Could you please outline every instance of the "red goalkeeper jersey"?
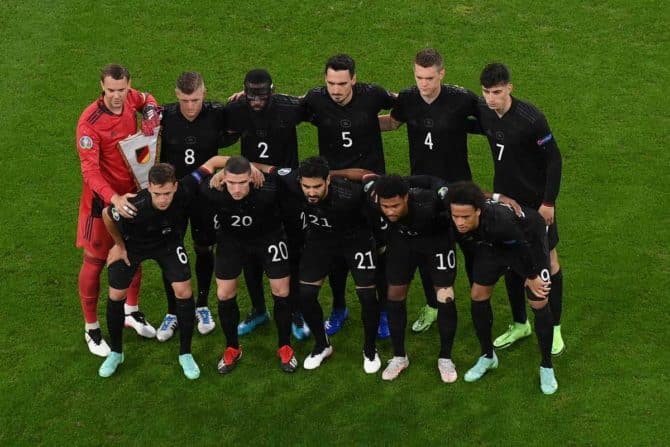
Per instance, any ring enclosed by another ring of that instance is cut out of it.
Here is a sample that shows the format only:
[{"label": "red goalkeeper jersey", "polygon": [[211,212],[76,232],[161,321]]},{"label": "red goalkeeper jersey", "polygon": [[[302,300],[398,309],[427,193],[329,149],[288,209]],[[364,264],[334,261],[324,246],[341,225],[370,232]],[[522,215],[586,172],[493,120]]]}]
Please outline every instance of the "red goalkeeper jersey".
[{"label": "red goalkeeper jersey", "polygon": [[[91,226],[91,219],[101,217],[102,208],[109,204],[114,194],[123,194],[137,191],[133,176],[125,162],[118,142],[137,132],[137,113],[140,113],[145,105],[150,104],[156,105],[155,99],[149,93],[143,93],[130,88],[121,114],[117,115],[111,112],[105,105],[102,96],[84,110],[78,122],[76,136],[77,150],[80,158],[83,181],[83,187],[80,205],[77,245],[82,247],[90,238],[89,231],[82,231]],[[88,225],[84,225],[83,219],[89,221]]]}]

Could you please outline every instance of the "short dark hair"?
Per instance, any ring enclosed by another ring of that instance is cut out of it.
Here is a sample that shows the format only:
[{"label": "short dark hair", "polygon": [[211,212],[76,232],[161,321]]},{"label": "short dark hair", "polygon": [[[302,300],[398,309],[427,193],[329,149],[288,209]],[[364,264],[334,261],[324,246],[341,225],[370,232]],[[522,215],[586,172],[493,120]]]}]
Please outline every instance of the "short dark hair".
[{"label": "short dark hair", "polygon": [[409,188],[407,184],[400,175],[396,174],[381,175],[376,181],[374,186],[374,190],[378,197],[386,199],[398,196],[403,197],[407,195]]},{"label": "short dark hair", "polygon": [[480,84],[484,87],[488,88],[502,84],[507,84],[511,82],[511,75],[509,69],[504,64],[495,62],[497,63],[491,63],[485,66],[480,75]]},{"label": "short dark hair", "polygon": [[318,178],[327,179],[330,173],[330,169],[327,161],[325,158],[318,156],[313,156],[305,159],[301,162],[298,169],[298,173],[301,178]]},{"label": "short dark hair", "polygon": [[348,70],[352,79],[355,74],[355,63],[354,59],[350,56],[346,54],[338,54],[333,56],[328,59],[325,65],[324,74],[329,69],[336,70],[334,71]]},{"label": "short dark hair", "polygon": [[177,181],[176,177],[175,168],[171,164],[167,163],[158,163],[150,168],[148,175],[148,179],[149,183],[156,185],[163,185],[169,183],[174,183]]},{"label": "short dark hair", "polygon": [[101,70],[100,75],[100,79],[103,83],[106,77],[110,77],[115,80],[119,80],[124,79],[130,81],[131,77],[129,71],[126,67],[118,64],[108,64]]},{"label": "short dark hair", "polygon": [[416,55],[414,59],[415,64],[425,68],[436,66],[439,71],[443,68],[443,59],[440,53],[436,49],[432,48],[426,48],[419,51]]},{"label": "short dark hair", "polygon": [[245,94],[253,96],[259,96],[270,95],[273,91],[274,88],[272,78],[269,72],[264,69],[257,68],[246,73],[244,80],[244,90]]},{"label": "short dark hair", "polygon": [[204,82],[203,78],[200,73],[196,72],[184,72],[176,79],[176,88],[182,92],[186,94],[191,94],[199,88],[204,86]]},{"label": "short dark hair", "polygon": [[233,156],[228,159],[224,167],[224,170],[232,174],[242,174],[251,172],[251,165],[249,161],[245,157],[241,156]]},{"label": "short dark hair", "polygon": [[445,199],[447,206],[451,204],[464,205],[470,205],[477,209],[482,209],[486,201],[483,191],[474,182],[468,181],[459,181],[450,185]]}]

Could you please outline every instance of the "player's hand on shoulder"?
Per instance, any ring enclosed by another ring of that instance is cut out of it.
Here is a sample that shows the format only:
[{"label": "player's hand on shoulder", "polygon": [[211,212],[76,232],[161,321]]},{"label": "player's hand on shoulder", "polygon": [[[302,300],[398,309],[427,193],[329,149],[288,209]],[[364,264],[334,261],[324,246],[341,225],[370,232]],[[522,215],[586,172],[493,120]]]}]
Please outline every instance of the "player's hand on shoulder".
[{"label": "player's hand on shoulder", "polygon": [[257,167],[252,164],[251,167],[251,180],[253,184],[256,188],[258,188],[262,187],[265,181],[265,177],[263,173]]},{"label": "player's hand on shoulder", "polygon": [[544,218],[546,225],[552,225],[554,221],[555,208],[552,206],[542,204],[538,210],[539,214]]},{"label": "player's hand on shoulder", "polygon": [[111,203],[123,218],[130,219],[134,218],[137,214],[137,209],[129,200],[137,195],[132,193],[131,193],[127,193],[121,196],[115,194],[111,199]]},{"label": "player's hand on shoulder", "polygon": [[130,264],[125,246],[121,246],[116,243],[110,250],[107,257],[107,266],[108,266],[122,259],[126,265],[130,267]]},{"label": "player's hand on shoulder", "polygon": [[143,108],[142,113],[141,132],[146,136],[150,136],[154,134],[155,128],[160,126],[161,114],[162,110],[160,106],[155,106],[152,104],[148,104]]},{"label": "player's hand on shoulder", "polygon": [[523,211],[521,207],[516,200],[502,194],[501,193],[499,200],[500,203],[507,205],[512,208],[517,216],[518,217],[524,217],[524,215]]},{"label": "player's hand on shoulder", "polygon": [[228,97],[228,102],[234,102],[240,99],[244,96],[244,90],[237,92]]}]

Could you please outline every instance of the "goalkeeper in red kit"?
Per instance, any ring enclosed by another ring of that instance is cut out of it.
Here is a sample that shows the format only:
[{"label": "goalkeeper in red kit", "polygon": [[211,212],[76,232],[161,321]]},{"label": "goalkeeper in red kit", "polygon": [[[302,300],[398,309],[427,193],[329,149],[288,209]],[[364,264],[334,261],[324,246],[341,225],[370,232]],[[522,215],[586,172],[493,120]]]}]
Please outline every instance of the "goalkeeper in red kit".
[{"label": "goalkeeper in red kit", "polygon": [[[100,286],[100,274],[106,262],[108,253],[114,242],[103,224],[102,209],[111,204],[126,218],[133,218],[137,210],[128,200],[137,190],[133,174],[127,166],[118,143],[137,131],[137,114],[142,113],[141,131],[146,135],[152,135],[160,123],[160,110],[152,94],[139,92],[131,87],[130,73],[125,67],[112,63],[102,69],[100,77],[102,95],[84,110],[78,121],[76,135],[77,150],[80,158],[83,181],[83,187],[79,211],[76,246],[84,249],[83,263],[78,277],[78,286],[85,323],[85,339],[91,353],[104,357],[111,351],[102,336],[97,316],[97,304]],[[138,334],[148,338],[155,337],[155,329],[147,322],[137,306],[141,274],[138,270],[128,291],[125,309],[125,324],[134,328]]]}]

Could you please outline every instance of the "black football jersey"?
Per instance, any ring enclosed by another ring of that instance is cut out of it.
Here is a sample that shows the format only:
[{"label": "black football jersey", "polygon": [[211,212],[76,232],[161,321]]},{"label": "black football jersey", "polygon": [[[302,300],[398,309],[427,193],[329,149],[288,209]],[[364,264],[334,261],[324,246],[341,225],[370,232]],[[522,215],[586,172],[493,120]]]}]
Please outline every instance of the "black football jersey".
[{"label": "black football jersey", "polygon": [[[391,239],[396,236],[405,237],[426,237],[439,235],[441,236],[449,234],[450,223],[448,215],[445,211],[445,206],[443,200],[438,194],[437,187],[433,188],[432,186],[444,185],[438,180],[434,182],[430,180],[422,181],[430,178],[426,176],[418,176],[416,177],[406,177],[405,180],[410,187],[408,194],[408,214],[394,223],[388,220],[381,210],[378,202],[374,197],[375,180],[365,183],[364,188],[367,198],[368,205],[374,210],[376,215],[386,224],[381,227],[387,227],[387,238]],[[413,186],[420,182],[422,187]],[[430,186],[430,189],[425,188]]]},{"label": "black football jersey", "polygon": [[276,166],[297,167],[298,163],[298,147],[296,127],[304,118],[304,111],[299,98],[280,94],[275,94],[270,97],[269,103],[263,111],[254,111],[249,105],[244,97],[227,105],[228,129],[240,135],[241,139],[241,154],[250,161]]},{"label": "black football jersey", "polygon": [[517,216],[512,208],[500,203],[487,202],[482,209],[478,228],[461,236],[464,241],[480,244],[486,244],[506,253],[512,251],[518,253],[517,257],[525,264],[525,277],[537,275],[546,263],[549,253],[546,237],[546,225],[544,219],[535,209],[528,207],[523,207],[523,217]]},{"label": "black football jersey", "polygon": [[391,117],[397,121],[406,123],[409,145],[410,171],[412,175],[421,174],[436,176],[448,182],[471,180],[472,176],[468,161],[467,134],[473,127],[473,121],[477,115],[478,96],[466,89],[452,85],[442,85],[439,95],[431,104],[425,102],[416,86],[404,90],[400,92],[395,106],[391,112]]},{"label": "black football jersey", "polygon": [[164,107],[161,122],[161,146],[160,161],[172,164],[175,168],[178,179],[187,174],[203,164],[212,157],[218,154],[219,148],[235,143],[235,138],[230,136],[226,131],[226,115],[224,106],[220,103],[205,101],[200,113],[192,122],[186,119],[179,110],[179,103],[168,104]]},{"label": "black football jersey", "polygon": [[285,194],[292,195],[292,199],[299,197],[302,203],[302,209],[300,213],[300,218],[307,237],[321,238],[344,237],[355,234],[360,229],[370,229],[370,215],[366,210],[362,188],[361,184],[338,177],[332,177],[326,197],[317,204],[308,204],[300,185],[299,178],[296,170],[287,175],[280,175]]},{"label": "black football jersey", "polygon": [[277,180],[275,175],[266,175],[266,180],[260,189],[251,185],[250,193],[241,200],[234,200],[224,186],[223,192],[209,187],[209,178],[205,179],[201,185],[200,189],[203,195],[210,201],[217,213],[218,220],[215,224],[218,236],[232,236],[247,240],[253,240],[283,229],[279,205],[279,189]]},{"label": "black football jersey", "polygon": [[543,202],[553,204],[558,196],[561,176],[561,156],[555,139],[543,114],[534,105],[519,100],[513,97],[511,107],[501,118],[481,100],[479,104],[479,112],[480,124],[489,142],[494,162],[494,192],[502,193],[513,198],[523,205],[538,208]]},{"label": "black football jersey", "polygon": [[128,251],[143,252],[158,249],[168,241],[181,243],[184,237],[183,230],[185,229],[183,223],[186,218],[189,207],[198,190],[198,184],[205,174],[197,170],[178,180],[177,188],[172,202],[166,210],[159,210],[153,207],[150,192],[146,188],[139,191],[136,196],[128,200],[138,209],[135,217],[131,219],[126,219],[119,214],[114,207],[109,207],[109,214],[123,238]]},{"label": "black football jersey", "polygon": [[378,86],[370,84],[358,83],[353,86],[353,95],[351,101],[345,106],[338,105],[330,97],[325,86],[313,89],[302,99],[306,110],[306,119],[317,127],[318,133],[319,154],[327,159],[331,169],[362,168],[378,173],[385,173],[385,165],[381,133],[377,114],[383,109],[389,109],[395,104],[395,99],[389,92]]}]

